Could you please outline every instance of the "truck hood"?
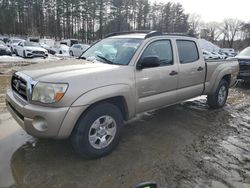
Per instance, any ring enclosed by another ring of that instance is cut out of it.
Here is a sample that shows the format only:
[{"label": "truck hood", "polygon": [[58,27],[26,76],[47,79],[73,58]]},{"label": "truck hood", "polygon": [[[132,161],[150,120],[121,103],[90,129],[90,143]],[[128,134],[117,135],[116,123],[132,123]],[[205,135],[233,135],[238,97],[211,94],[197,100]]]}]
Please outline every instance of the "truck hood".
[{"label": "truck hood", "polygon": [[79,97],[85,93],[92,90],[106,86],[123,85],[131,86],[134,82],[134,66],[129,66],[113,65],[97,62],[94,63],[83,60],[79,60],[74,60],[59,61],[55,63],[49,63],[46,65],[38,64],[34,66],[31,66],[21,72],[31,77],[35,81],[55,83],[67,83],[68,87],[67,91],[61,102],[56,104],[58,106],[69,106]]},{"label": "truck hood", "polygon": [[89,76],[94,74],[97,78],[99,74],[104,73],[115,73],[112,71],[115,71],[120,68],[126,66],[113,65],[101,63],[98,62],[94,63],[83,60],[73,59],[75,60],[67,60],[55,62],[47,64],[39,64],[31,66],[22,70],[23,73],[31,77],[33,80],[47,82],[69,82],[71,78],[72,79],[76,78],[77,77]]}]

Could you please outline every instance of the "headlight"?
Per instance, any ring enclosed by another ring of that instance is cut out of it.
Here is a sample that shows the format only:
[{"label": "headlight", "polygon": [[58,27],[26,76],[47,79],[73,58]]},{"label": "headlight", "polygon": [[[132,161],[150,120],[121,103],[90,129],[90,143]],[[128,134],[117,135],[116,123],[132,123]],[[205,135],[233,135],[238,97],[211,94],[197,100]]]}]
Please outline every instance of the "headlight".
[{"label": "headlight", "polygon": [[27,49],[26,51],[28,52],[32,52],[32,50]]},{"label": "headlight", "polygon": [[59,102],[63,97],[68,87],[68,84],[61,84],[47,83],[39,82],[34,86],[32,96],[32,101],[37,101],[43,103],[52,103]]}]

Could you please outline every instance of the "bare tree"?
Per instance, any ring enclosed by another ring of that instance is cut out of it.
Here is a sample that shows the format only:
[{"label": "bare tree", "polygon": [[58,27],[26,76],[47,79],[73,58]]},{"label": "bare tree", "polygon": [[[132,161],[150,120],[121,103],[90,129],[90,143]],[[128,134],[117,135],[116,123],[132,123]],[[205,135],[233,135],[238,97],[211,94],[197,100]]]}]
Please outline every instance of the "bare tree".
[{"label": "bare tree", "polygon": [[194,14],[190,14],[189,17],[188,22],[189,20],[190,25],[190,29],[191,33],[195,34],[193,35],[198,35],[200,33],[201,27],[200,28],[201,24],[201,16],[197,14],[193,13]]},{"label": "bare tree", "polygon": [[231,48],[233,47],[234,39],[235,41],[236,37],[239,33],[242,27],[243,23],[243,22],[237,19],[233,19],[229,18],[230,19],[225,19],[222,24],[221,31],[223,35],[223,44],[224,46],[226,41],[227,42],[227,46]]}]

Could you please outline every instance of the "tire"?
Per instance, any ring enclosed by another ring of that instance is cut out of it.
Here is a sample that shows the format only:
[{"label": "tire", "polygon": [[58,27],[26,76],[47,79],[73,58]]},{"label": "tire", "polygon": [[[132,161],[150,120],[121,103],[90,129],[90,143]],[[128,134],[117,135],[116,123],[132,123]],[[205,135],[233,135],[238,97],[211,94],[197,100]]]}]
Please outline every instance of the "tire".
[{"label": "tire", "polygon": [[59,54],[62,54],[62,51],[60,51]]},{"label": "tire", "polygon": [[23,53],[23,58],[26,58],[26,55],[24,50]]},{"label": "tire", "polygon": [[208,95],[207,98],[207,102],[210,107],[214,109],[222,108],[225,104],[227,100],[228,94],[229,84],[226,80],[222,79],[219,84],[214,94]]},{"label": "tire", "polygon": [[16,56],[20,56],[19,55],[17,51],[16,49],[15,52]]},{"label": "tire", "polygon": [[[83,158],[94,159],[99,158],[107,155],[115,149],[119,142],[121,132],[123,125],[123,118],[120,110],[115,105],[108,103],[100,103],[92,107],[85,113],[80,117],[72,133],[71,138],[71,142],[76,152],[80,154]],[[104,124],[106,128],[101,128]],[[90,139],[92,136],[92,141]],[[107,133],[107,131],[111,133]],[[103,141],[100,140],[103,139]]]},{"label": "tire", "polygon": [[74,56],[73,52],[72,51],[68,52],[70,53],[70,56]]}]

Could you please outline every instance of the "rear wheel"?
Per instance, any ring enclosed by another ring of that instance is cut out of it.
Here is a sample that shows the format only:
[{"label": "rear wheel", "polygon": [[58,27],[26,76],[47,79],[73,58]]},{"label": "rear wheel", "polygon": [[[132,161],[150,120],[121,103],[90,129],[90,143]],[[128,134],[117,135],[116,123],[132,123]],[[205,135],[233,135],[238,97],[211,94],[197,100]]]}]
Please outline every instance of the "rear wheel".
[{"label": "rear wheel", "polygon": [[80,117],[72,134],[71,137],[72,144],[75,150],[84,157],[91,158],[99,158],[104,156],[112,152],[118,144],[121,130],[123,126],[123,120],[121,112],[115,105],[108,103],[101,103],[96,105]]},{"label": "rear wheel", "polygon": [[73,51],[70,51],[70,56],[74,56]]},{"label": "rear wheel", "polygon": [[216,109],[218,108],[222,108],[225,104],[227,100],[228,94],[229,84],[226,80],[222,79],[219,84],[214,94],[213,94],[207,96],[208,101],[207,101],[209,106],[212,108]]}]

